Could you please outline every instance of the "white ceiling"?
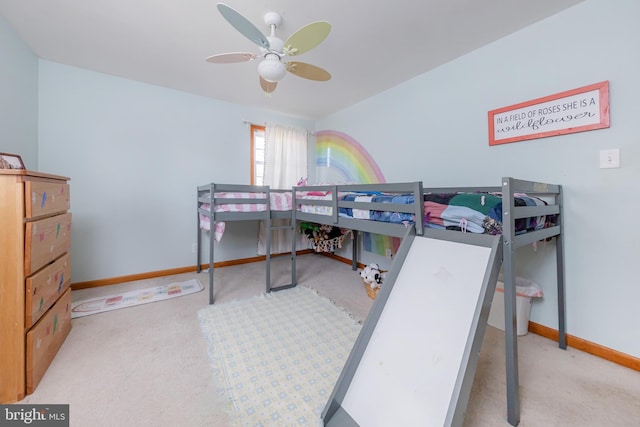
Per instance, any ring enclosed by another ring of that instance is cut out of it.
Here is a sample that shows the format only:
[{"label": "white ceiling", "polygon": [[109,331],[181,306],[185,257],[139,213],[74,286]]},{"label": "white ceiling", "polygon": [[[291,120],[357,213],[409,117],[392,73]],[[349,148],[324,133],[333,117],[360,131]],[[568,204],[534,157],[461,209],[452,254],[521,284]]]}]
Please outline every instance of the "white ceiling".
[{"label": "white ceiling", "polygon": [[256,68],[258,61],[232,64],[213,64],[205,62],[206,57],[219,53],[244,51],[258,54],[258,48],[233,28],[219,13],[213,0],[0,0],[0,14],[39,57],[52,61],[239,104],[310,118],[320,118],[358,102],[582,1],[575,0],[396,0],[385,2],[378,0],[256,0],[252,1],[226,0],[227,4],[239,12],[267,35],[269,31],[262,20],[265,12],[274,11],[283,15],[283,22],[275,33],[283,40],[306,24],[322,19],[332,24],[332,31],[324,42],[298,59],[321,67],[333,74],[329,82],[312,81],[288,74],[270,98],[260,90]]}]

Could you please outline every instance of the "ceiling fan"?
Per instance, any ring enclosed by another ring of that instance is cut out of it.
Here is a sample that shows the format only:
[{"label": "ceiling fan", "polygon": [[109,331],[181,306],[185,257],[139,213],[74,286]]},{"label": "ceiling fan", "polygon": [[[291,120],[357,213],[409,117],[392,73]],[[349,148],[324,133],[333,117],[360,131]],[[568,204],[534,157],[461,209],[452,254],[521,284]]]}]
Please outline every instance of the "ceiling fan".
[{"label": "ceiling fan", "polygon": [[220,64],[252,61],[261,57],[262,59],[258,65],[258,70],[260,85],[264,92],[269,95],[275,90],[279,81],[289,72],[303,78],[316,81],[328,81],[331,77],[330,73],[319,67],[304,62],[292,61],[282,62],[287,57],[294,57],[310,50],[320,44],[329,34],[331,27],[329,23],[325,21],[314,22],[301,28],[294,33],[284,42],[279,38],[275,36],[275,30],[282,21],[281,15],[275,12],[269,12],[264,15],[264,22],[270,29],[270,35],[266,36],[248,20],[234,9],[224,3],[219,2],[217,7],[222,16],[236,29],[260,48],[259,53],[237,52],[217,54],[206,58],[207,62]]}]

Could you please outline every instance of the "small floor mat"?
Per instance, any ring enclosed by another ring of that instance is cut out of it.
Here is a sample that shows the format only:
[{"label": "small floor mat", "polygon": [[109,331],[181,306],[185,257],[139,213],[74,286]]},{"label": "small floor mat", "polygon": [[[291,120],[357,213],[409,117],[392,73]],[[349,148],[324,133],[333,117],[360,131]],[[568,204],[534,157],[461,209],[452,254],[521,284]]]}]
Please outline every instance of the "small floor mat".
[{"label": "small floor mat", "polygon": [[103,312],[159,301],[186,295],[202,291],[204,287],[200,281],[196,279],[192,279],[184,282],[171,283],[166,285],[130,291],[128,292],[73,302],[71,308],[71,317],[75,318]]}]

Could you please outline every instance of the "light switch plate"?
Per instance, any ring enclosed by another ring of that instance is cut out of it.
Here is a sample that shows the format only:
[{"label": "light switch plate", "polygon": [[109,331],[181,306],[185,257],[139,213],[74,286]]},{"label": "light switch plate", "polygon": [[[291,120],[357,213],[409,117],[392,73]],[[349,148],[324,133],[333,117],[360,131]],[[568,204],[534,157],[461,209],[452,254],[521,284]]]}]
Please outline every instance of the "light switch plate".
[{"label": "light switch plate", "polygon": [[620,149],[617,148],[615,149],[600,150],[600,168],[620,168]]}]

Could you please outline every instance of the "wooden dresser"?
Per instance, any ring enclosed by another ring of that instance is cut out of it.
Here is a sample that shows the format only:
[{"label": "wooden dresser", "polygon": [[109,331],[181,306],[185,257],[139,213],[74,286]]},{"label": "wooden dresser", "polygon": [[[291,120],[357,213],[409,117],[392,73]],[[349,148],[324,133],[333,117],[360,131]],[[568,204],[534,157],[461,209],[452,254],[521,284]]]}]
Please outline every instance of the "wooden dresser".
[{"label": "wooden dresser", "polygon": [[69,178],[61,176],[23,170],[0,170],[0,403],[10,403],[18,401],[33,392],[71,329],[71,259],[70,255],[71,235],[71,224]]}]

